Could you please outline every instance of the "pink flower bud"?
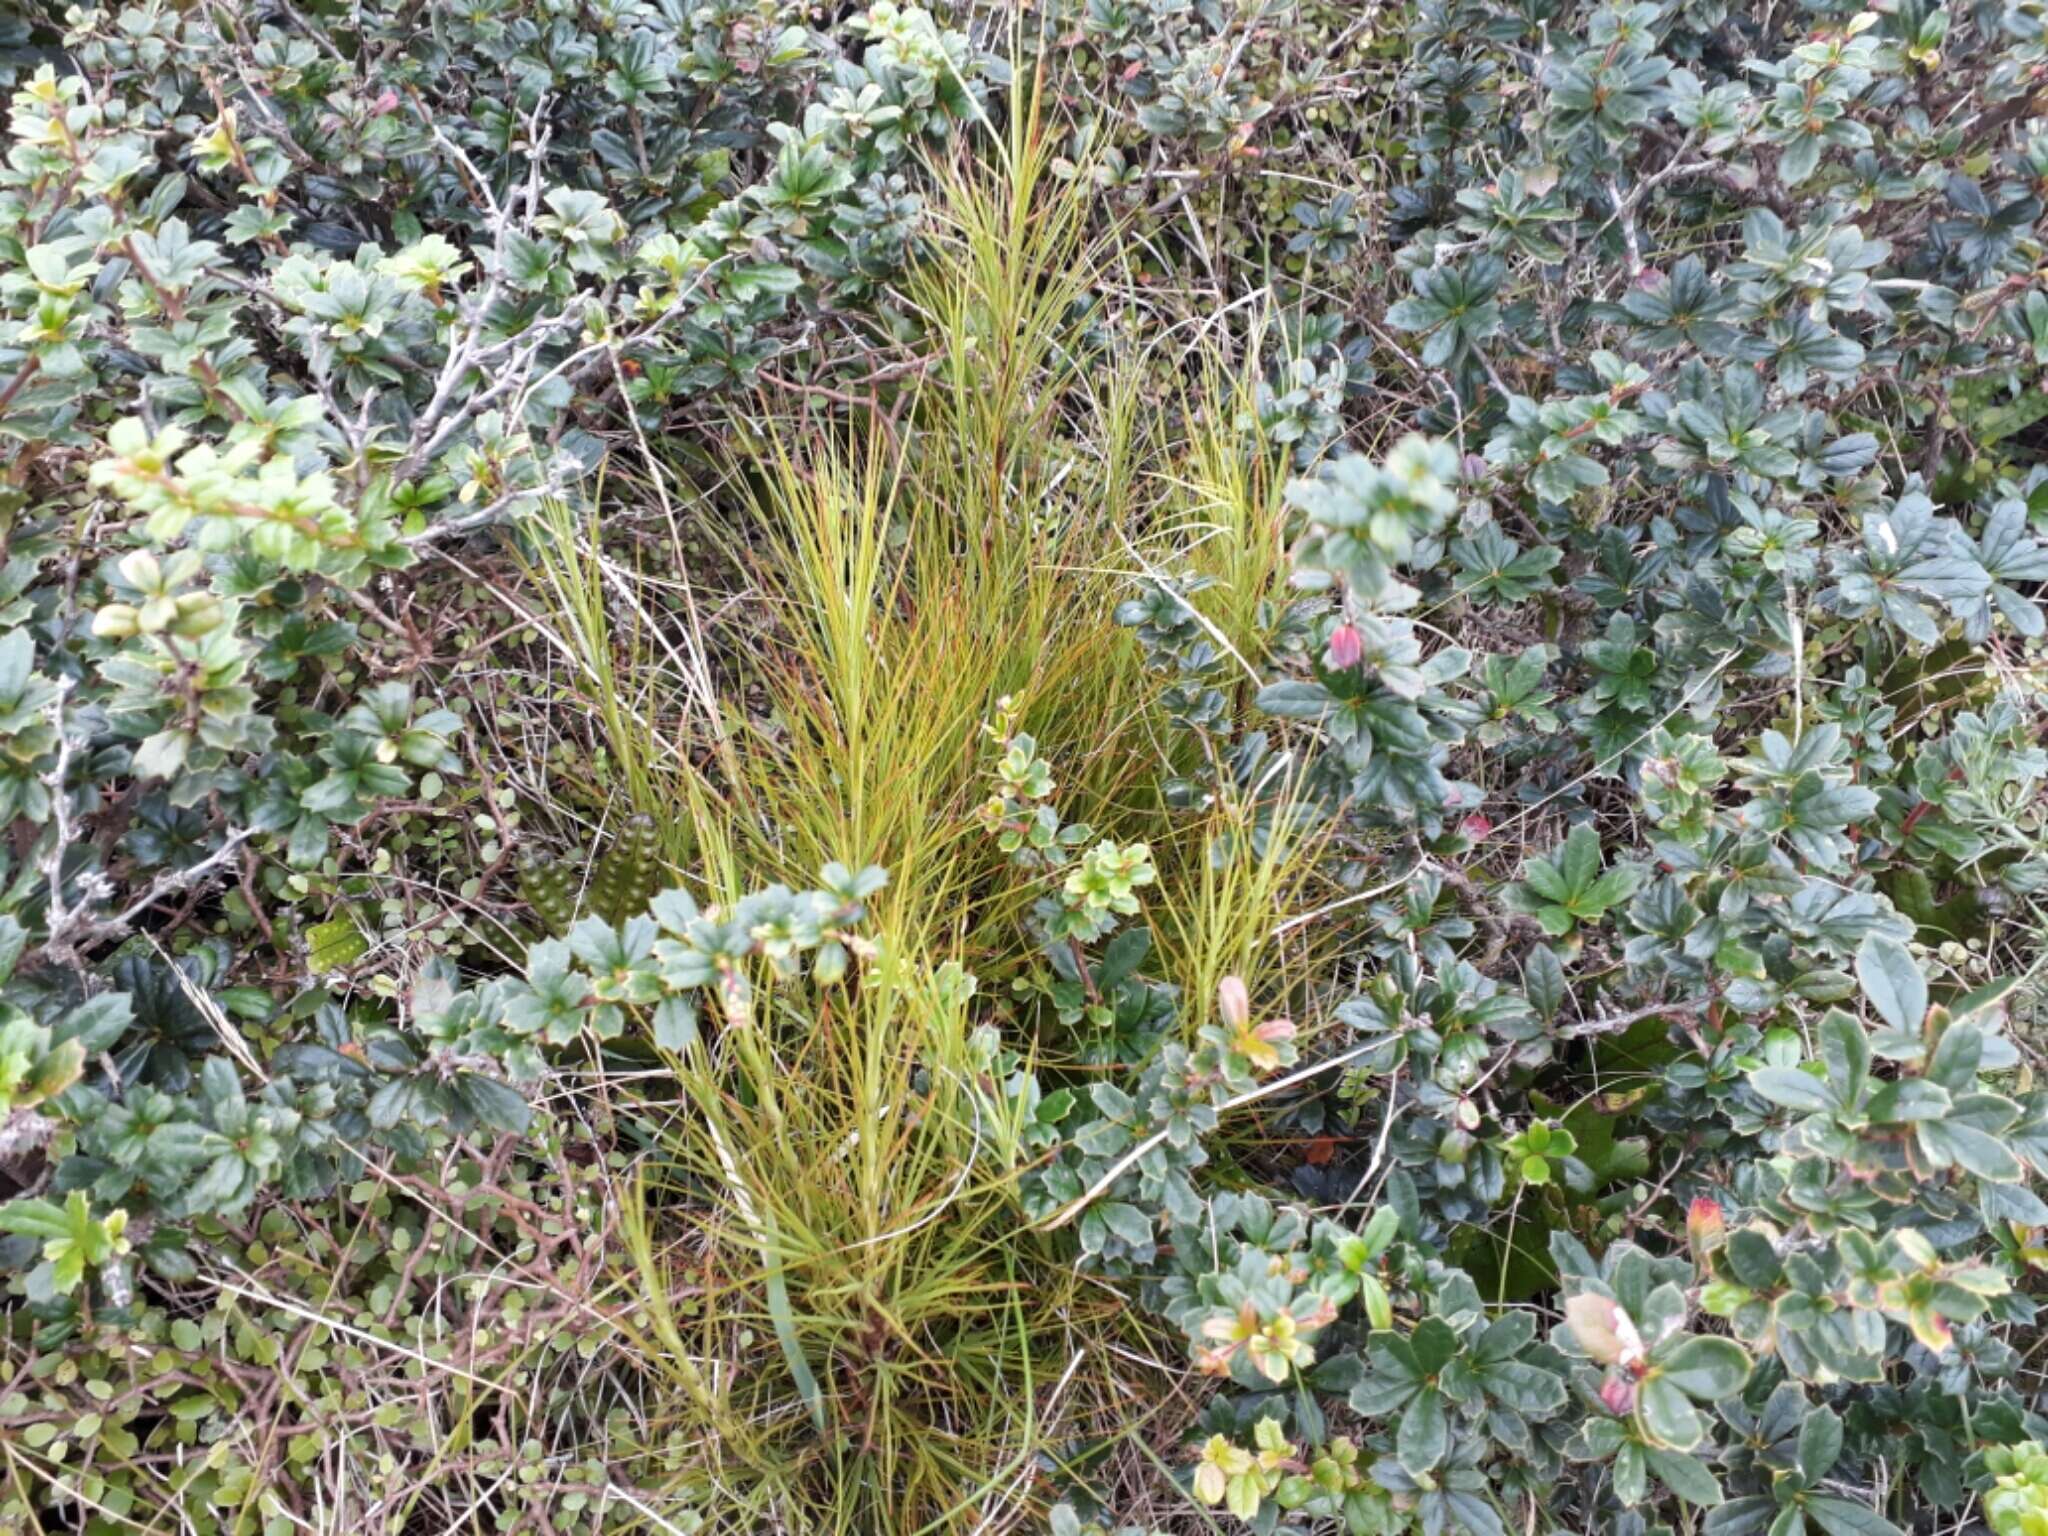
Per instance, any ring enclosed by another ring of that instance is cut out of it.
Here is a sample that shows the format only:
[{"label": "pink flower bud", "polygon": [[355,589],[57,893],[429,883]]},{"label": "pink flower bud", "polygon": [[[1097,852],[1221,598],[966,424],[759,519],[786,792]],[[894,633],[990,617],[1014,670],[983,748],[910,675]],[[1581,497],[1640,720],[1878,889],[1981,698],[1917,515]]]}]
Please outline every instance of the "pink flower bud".
[{"label": "pink flower bud", "polygon": [[1711,1198],[1697,1197],[1690,1202],[1687,1217],[1688,1238],[1696,1259],[1703,1260],[1726,1243],[1726,1221],[1721,1207]]},{"label": "pink flower bud", "polygon": [[1218,1009],[1223,1022],[1232,1030],[1242,1030],[1249,1022],[1250,1008],[1247,988],[1241,978],[1233,975],[1223,978],[1218,987]]},{"label": "pink flower bud", "polygon": [[1566,1323],[1579,1348],[1596,1363],[1633,1370],[1645,1361],[1647,1352],[1633,1321],[1625,1311],[1611,1299],[1592,1293],[1582,1293],[1569,1299],[1564,1308]]},{"label": "pink flower bud", "polygon": [[1362,635],[1356,626],[1347,621],[1338,625],[1330,634],[1324,660],[1327,668],[1334,671],[1344,671],[1358,666],[1363,657]]},{"label": "pink flower bud", "polygon": [[1599,1392],[1602,1403],[1609,1411],[1617,1416],[1626,1415],[1632,1411],[1636,1396],[1636,1387],[1633,1381],[1624,1377],[1610,1375],[1603,1380]]}]

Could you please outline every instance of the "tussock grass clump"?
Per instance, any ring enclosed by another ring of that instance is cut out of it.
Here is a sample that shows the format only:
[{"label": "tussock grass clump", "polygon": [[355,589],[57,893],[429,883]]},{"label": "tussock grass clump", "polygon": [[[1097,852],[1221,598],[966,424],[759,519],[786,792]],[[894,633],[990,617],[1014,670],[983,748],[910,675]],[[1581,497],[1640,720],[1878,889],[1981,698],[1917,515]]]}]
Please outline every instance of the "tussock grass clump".
[{"label": "tussock grass clump", "polygon": [[[1020,121],[998,172],[959,170],[948,178],[930,258],[907,283],[935,348],[920,389],[896,416],[777,426],[721,465],[718,566],[735,590],[716,591],[667,519],[627,566],[587,527],[558,520],[533,569],[553,605],[548,629],[585,685],[626,802],[655,818],[684,882],[711,903],[836,862],[889,870],[868,922],[880,958],[847,995],[760,998],[752,1023],[672,1057],[676,1102],[646,1110],[647,1153],[620,1191],[643,1353],[671,1388],[649,1428],[682,1454],[681,1486],[703,1489],[725,1528],[855,1532],[1006,1529],[1042,1501],[1047,1469],[1169,1434],[1188,1409],[1159,1384],[1154,1345],[1122,1293],[1076,1274],[1062,1236],[1034,1230],[1021,1214],[1019,1180],[1041,1155],[968,1084],[991,1069],[981,1025],[1012,1013],[1006,984],[1033,964],[1023,917],[1038,891],[1008,868],[976,814],[989,792],[990,722],[1006,704],[1060,763],[1062,805],[1109,837],[1153,840],[1178,899],[1156,925],[1161,969],[1207,999],[1223,976],[1266,965],[1284,987],[1273,929],[1305,895],[1313,840],[1301,832],[1226,838],[1244,806],[1171,817],[1156,787],[1167,756],[1140,650],[1113,620],[1117,604],[1156,561],[1194,562],[1227,589],[1266,590],[1283,555],[1276,486],[1251,481],[1213,423],[1182,441],[1137,396],[1152,362],[1088,350],[1083,301],[1107,250],[1088,229],[1086,198],[1046,176],[1047,140]],[[659,509],[691,497],[680,467],[650,454],[642,469]]]}]

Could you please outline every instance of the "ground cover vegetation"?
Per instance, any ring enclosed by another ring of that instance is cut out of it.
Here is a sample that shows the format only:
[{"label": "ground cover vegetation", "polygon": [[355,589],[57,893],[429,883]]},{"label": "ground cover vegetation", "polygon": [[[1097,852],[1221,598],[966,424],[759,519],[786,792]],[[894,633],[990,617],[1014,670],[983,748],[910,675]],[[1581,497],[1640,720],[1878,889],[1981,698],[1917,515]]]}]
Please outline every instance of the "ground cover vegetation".
[{"label": "ground cover vegetation", "polygon": [[2048,1260],[2043,911],[2048,904],[2048,11],[2036,0],[1617,4],[1578,0],[1024,0],[189,3],[11,8],[0,22],[9,134],[0,176],[0,1487],[5,1532],[526,1532],[1853,1536],[2048,1530],[2048,1420],[2035,1301]]}]

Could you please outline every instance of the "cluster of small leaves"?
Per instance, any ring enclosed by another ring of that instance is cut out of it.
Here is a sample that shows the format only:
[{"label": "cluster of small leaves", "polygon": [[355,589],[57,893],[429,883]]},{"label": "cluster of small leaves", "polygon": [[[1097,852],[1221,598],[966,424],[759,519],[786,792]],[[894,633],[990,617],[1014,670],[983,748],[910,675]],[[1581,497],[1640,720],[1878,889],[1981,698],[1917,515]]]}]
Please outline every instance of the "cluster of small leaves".
[{"label": "cluster of small leaves", "polygon": [[1014,729],[1010,701],[1004,700],[986,732],[998,747],[994,792],[981,808],[981,819],[1016,868],[1052,878],[1055,889],[1035,899],[1030,916],[1031,933],[1046,963],[1047,974],[1019,977],[1014,985],[1020,994],[1042,993],[1064,1027],[1087,1026],[1080,1045],[1094,1059],[1143,1059],[1175,1014],[1174,992],[1137,974],[1151,950],[1150,932],[1143,923],[1125,923],[1141,913],[1139,891],[1157,878],[1148,846],[1097,840],[1088,824],[1063,822],[1053,802],[1056,786],[1050,763],[1039,755],[1034,737]]},{"label": "cluster of small leaves", "polygon": [[874,946],[857,932],[869,898],[886,885],[886,874],[874,866],[855,872],[835,863],[821,871],[818,888],[800,892],[775,884],[725,907],[703,907],[682,887],[662,891],[640,912],[615,924],[594,913],[573,924],[566,936],[530,946],[523,975],[503,977],[450,1000],[436,1027],[464,1047],[540,1069],[541,1047],[616,1040],[637,1023],[662,1051],[684,1052],[701,1042],[700,994],[709,993],[722,1028],[742,1028],[754,1020],[759,974],[831,988],[846,980],[854,960],[873,958]]},{"label": "cluster of small leaves", "polygon": [[1240,416],[1238,426],[1262,443],[1291,446],[1293,462],[1304,469],[1314,465],[1346,429],[1346,405],[1370,394],[1376,375],[1368,338],[1344,335],[1340,316],[1311,316],[1283,327],[1279,353],[1266,375],[1255,382],[1252,408]]},{"label": "cluster of small leaves", "polygon": [[2048,1448],[2031,1442],[2015,1446],[1997,1446],[1984,1453],[1983,1472],[1994,1480],[1983,1498],[1984,1510],[1995,1536],[2038,1536],[2048,1529]]},{"label": "cluster of small leaves", "polygon": [[[1071,98],[1088,104],[1055,171],[1085,181],[1131,233],[1126,255],[1143,274],[1176,285],[1195,275],[1196,311],[1213,297],[1212,283],[1234,299],[1277,280],[1283,309],[1319,307],[1341,280],[1356,274],[1372,247],[1381,195],[1372,183],[1384,129],[1381,89],[1399,37],[1338,0],[1169,0],[1041,0],[1019,39],[1026,63]],[[1273,392],[1290,394],[1296,380],[1286,379]]]},{"label": "cluster of small leaves", "polygon": [[[65,1008],[53,1008],[50,990],[31,977],[5,976],[7,996],[31,999],[56,1022],[41,1026],[10,1000],[0,1066],[10,1084],[0,1138],[10,1168],[39,1169],[40,1192],[0,1204],[0,1228],[17,1239],[0,1246],[0,1264],[19,1272],[25,1297],[47,1340],[61,1340],[93,1317],[129,1311],[136,1260],[161,1282],[190,1281],[215,1222],[242,1219],[263,1196],[314,1199],[361,1173],[373,1152],[414,1164],[460,1137],[486,1141],[527,1130],[533,1114],[516,1081],[537,1075],[538,1060],[445,1027],[446,974],[429,970],[397,1024],[373,1007],[344,1008],[315,988],[280,1010],[257,988],[223,986],[224,946],[209,946],[168,967],[144,954],[125,955],[111,970],[111,986]],[[221,1051],[218,1029],[249,1029],[264,1050],[254,1089],[245,1086],[246,1065]],[[15,919],[0,917],[0,944],[11,968],[27,937]]]},{"label": "cluster of small leaves", "polygon": [[[685,1533],[701,1528],[690,1494],[663,1486],[688,1464],[678,1443],[647,1445],[627,1416],[593,1407],[579,1383],[618,1341],[607,1305],[591,1300],[602,1284],[613,1175],[602,1162],[569,1155],[588,1133],[538,1116],[521,1147],[485,1155],[444,1142],[424,1164],[369,1170],[292,1204],[269,1203],[217,1228],[193,1280],[141,1276],[121,1306],[103,1295],[85,1322],[17,1336],[0,1410],[17,1473],[0,1490],[0,1520],[31,1529],[61,1521],[147,1524],[172,1508],[207,1536],[262,1524],[316,1524],[337,1497],[412,1502],[424,1520],[454,1528],[485,1498],[507,1519],[592,1536],[645,1520],[620,1493]],[[78,1214],[87,1197],[76,1193],[50,1201],[85,1242],[51,1263],[105,1263],[92,1245],[135,1245],[137,1223]],[[481,1392],[471,1417],[452,1427],[420,1385],[421,1357],[440,1370],[519,1389]],[[13,1246],[77,1240],[45,1219],[29,1235],[0,1239]]]},{"label": "cluster of small leaves", "polygon": [[1426,656],[1423,632],[1402,614],[1417,604],[1421,594],[1396,572],[1441,550],[1440,536],[1459,504],[1460,467],[1455,451],[1444,442],[1409,435],[1380,463],[1349,453],[1287,486],[1287,501],[1303,516],[1304,532],[1295,552],[1293,582],[1300,588],[1337,594],[1334,608],[1318,624],[1321,648],[1312,679],[1272,681],[1258,693],[1258,709],[1282,719],[1313,721],[1323,750],[1316,756],[1311,784],[1328,804],[1355,807],[1372,819],[1438,821],[1449,806],[1477,802],[1479,791],[1453,783],[1444,772],[1451,751],[1464,737],[1464,723],[1448,685],[1465,675],[1473,659],[1467,650],[1447,645]]},{"label": "cluster of small leaves", "polygon": [[1201,1140],[1218,1126],[1220,1108],[1255,1091],[1262,1077],[1296,1063],[1295,1026],[1285,1018],[1255,1019],[1247,984],[1234,974],[1220,981],[1213,1016],[1195,1027],[1192,1046],[1175,1037],[1181,1014],[1178,990],[1136,974],[1152,943],[1142,920],[1124,928],[1091,960],[1082,942],[1102,936],[1100,912],[1141,919],[1136,890],[1156,878],[1144,846],[1101,843],[1077,859],[1070,853],[1093,833],[1063,823],[1051,802],[1055,789],[1051,768],[1030,737],[1013,731],[1007,702],[989,733],[998,743],[997,792],[983,807],[983,820],[1019,869],[1063,876],[1059,896],[1040,899],[1036,918],[1056,980],[1047,988],[1054,1002],[1086,1000],[1075,1011],[1111,1028],[1112,1057],[1099,1040],[1083,1040],[1082,1061],[1121,1060],[1121,1081],[1091,1072],[1083,1091],[1064,1085],[1048,1091],[1039,1075],[997,1044],[992,1025],[980,1037],[993,1113],[1022,1128],[1017,1143],[1039,1162],[1024,1180],[1024,1207],[1033,1220],[1058,1225],[1075,1218],[1087,1261],[1120,1273],[1151,1262],[1159,1250],[1158,1220],[1193,1222],[1202,1210],[1191,1176],[1207,1159]]}]

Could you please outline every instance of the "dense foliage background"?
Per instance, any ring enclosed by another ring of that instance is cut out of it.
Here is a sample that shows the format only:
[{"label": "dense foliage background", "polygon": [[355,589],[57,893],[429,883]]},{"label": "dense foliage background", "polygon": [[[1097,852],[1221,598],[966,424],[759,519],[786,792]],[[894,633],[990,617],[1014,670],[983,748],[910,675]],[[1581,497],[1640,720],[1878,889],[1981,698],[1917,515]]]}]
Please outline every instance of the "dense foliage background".
[{"label": "dense foliage background", "polygon": [[182,1],[0,15],[10,110],[0,226],[0,1531],[791,1532],[1903,1533],[2048,1531],[2048,1422],[2035,1299],[2048,1266],[2043,1014],[2048,855],[2048,10],[2036,0],[1789,5],[1121,0],[812,7],[771,0]]}]

